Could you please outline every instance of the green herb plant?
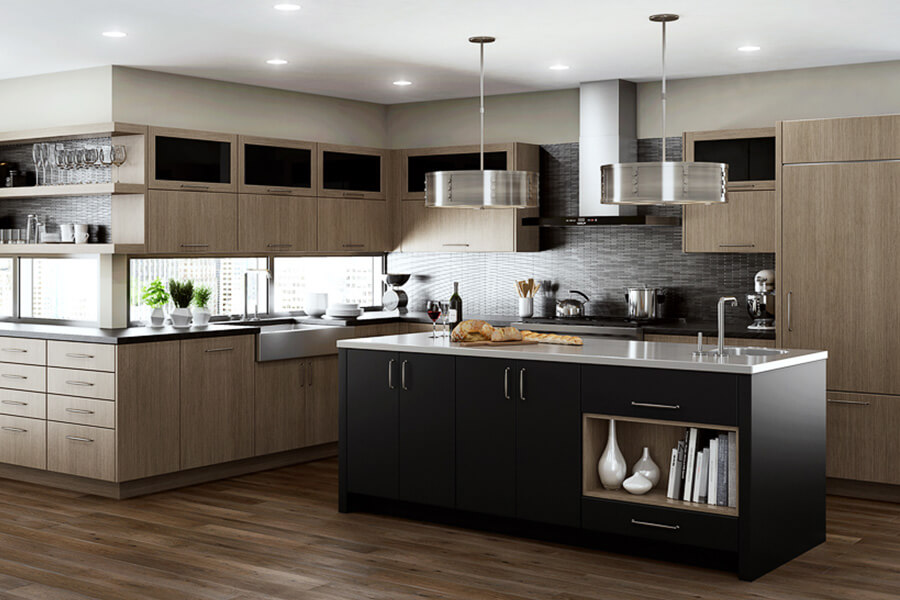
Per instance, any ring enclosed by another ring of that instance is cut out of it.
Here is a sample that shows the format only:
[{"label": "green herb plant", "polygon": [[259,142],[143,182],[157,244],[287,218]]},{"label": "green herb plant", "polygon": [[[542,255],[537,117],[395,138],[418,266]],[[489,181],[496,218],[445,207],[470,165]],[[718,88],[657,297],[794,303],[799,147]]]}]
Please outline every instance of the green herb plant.
[{"label": "green herb plant", "polygon": [[193,303],[196,308],[208,308],[208,306],[212,291],[209,286],[200,286],[193,290]]},{"label": "green herb plant", "polygon": [[170,297],[161,280],[157,278],[152,281],[143,288],[141,298],[143,303],[148,306],[155,309],[164,307],[168,302]]},{"label": "green herb plant", "polygon": [[187,308],[190,306],[194,292],[194,286],[192,280],[180,281],[170,279],[168,285],[168,290],[172,300],[177,308]]}]

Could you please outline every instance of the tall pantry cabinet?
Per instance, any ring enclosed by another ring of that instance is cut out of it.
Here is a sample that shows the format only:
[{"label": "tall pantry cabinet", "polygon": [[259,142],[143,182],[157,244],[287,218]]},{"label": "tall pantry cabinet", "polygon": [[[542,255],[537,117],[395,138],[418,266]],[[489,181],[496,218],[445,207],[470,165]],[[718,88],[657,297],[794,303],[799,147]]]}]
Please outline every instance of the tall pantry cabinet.
[{"label": "tall pantry cabinet", "polygon": [[900,294],[900,115],[781,122],[781,225],[779,261],[779,338],[783,347],[828,349],[829,355],[827,374],[828,398],[828,477],[900,485],[900,346],[900,314],[895,303]]}]

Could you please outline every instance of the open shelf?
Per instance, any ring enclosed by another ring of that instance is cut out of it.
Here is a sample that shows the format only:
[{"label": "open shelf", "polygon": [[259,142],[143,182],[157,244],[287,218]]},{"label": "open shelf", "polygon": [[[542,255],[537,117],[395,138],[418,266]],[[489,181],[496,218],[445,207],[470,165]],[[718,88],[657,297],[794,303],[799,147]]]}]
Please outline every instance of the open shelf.
[{"label": "open shelf", "polygon": [[127,183],[93,183],[89,184],[56,185],[0,188],[0,199],[21,199],[47,197],[67,197],[91,195],[106,195],[143,194],[146,188],[143,184]]},{"label": "open shelf", "polygon": [[112,136],[145,135],[147,131],[147,126],[118,122],[102,122],[100,123],[86,124],[71,126],[64,126],[40,129],[9,131],[0,133],[0,143],[4,144],[13,143],[22,143],[40,141],[51,139],[58,140],[89,138],[107,135]]},{"label": "open shelf", "polygon": [[[683,437],[685,428],[689,427],[722,432],[732,431],[737,432],[737,428],[729,426],[657,420],[598,414],[583,414],[583,496],[587,497],[671,508],[728,516],[739,516],[739,508],[718,506],[666,498],[671,451]],[[628,476],[632,475],[632,466],[641,457],[644,446],[648,448],[652,459],[660,469],[660,481],[651,491],[643,495],[634,495],[623,489],[607,491],[600,482],[597,465],[607,443],[609,422],[611,418],[615,420],[617,442],[628,467]]]},{"label": "open shelf", "polygon": [[144,246],[140,244],[88,243],[83,244],[65,243],[51,243],[49,244],[0,244],[0,255],[60,255],[83,254],[123,254],[140,253],[144,252]]}]

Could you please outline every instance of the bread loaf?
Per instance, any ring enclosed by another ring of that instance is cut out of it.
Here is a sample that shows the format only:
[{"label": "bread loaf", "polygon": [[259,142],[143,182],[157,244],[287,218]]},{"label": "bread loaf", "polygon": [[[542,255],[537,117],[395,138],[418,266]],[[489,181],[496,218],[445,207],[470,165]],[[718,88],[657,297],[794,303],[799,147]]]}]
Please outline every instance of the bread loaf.
[{"label": "bread loaf", "polygon": [[524,340],[533,340],[542,343],[546,343],[564,345],[570,345],[579,346],[583,345],[583,339],[577,336],[563,335],[544,333],[540,333],[529,331],[522,331],[521,334]]},{"label": "bread loaf", "polygon": [[521,331],[514,327],[499,327],[494,328],[490,339],[494,342],[499,342],[518,341],[522,340],[522,335]]},{"label": "bread loaf", "polygon": [[483,341],[490,340],[493,330],[490,324],[482,320],[475,320],[472,319],[463,321],[456,326],[451,333],[451,341],[458,342],[464,342]]}]

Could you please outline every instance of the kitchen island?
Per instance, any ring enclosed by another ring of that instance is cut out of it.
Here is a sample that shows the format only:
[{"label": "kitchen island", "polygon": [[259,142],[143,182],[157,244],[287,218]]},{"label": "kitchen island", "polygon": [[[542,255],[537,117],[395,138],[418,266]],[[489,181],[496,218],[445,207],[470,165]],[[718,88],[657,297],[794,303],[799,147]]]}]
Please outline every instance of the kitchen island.
[{"label": "kitchen island", "polygon": [[[734,349],[726,357],[693,357],[691,345],[610,340],[586,340],[584,346],[524,345],[501,347],[465,347],[423,333],[340,341],[340,510],[381,512],[622,551],[643,553],[736,570],[742,579],[755,579],[825,540],[825,351]],[[736,447],[735,503],[727,506],[666,498],[670,450],[690,427],[713,434],[733,433]],[[662,473],[658,486],[645,496],[604,489],[596,472],[611,420],[617,422],[618,442],[629,468],[639,457],[646,446]]]}]

